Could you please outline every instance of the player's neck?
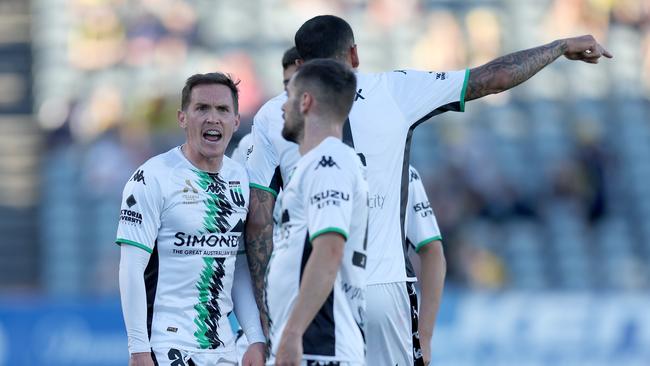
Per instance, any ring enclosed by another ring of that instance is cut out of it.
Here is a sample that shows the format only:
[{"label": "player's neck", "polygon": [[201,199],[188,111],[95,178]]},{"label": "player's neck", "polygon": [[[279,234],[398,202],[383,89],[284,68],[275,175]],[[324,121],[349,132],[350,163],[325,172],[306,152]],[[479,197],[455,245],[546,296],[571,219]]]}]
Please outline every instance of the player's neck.
[{"label": "player's neck", "polygon": [[328,137],[334,137],[340,140],[342,137],[342,125],[322,120],[315,120],[311,121],[305,121],[305,129],[303,138],[299,145],[299,151],[301,155],[305,155]]},{"label": "player's neck", "polygon": [[188,144],[182,144],[181,147],[181,151],[184,156],[193,166],[203,171],[211,173],[217,173],[221,168],[223,160],[223,155],[211,158],[203,156],[203,155],[189,147]]}]

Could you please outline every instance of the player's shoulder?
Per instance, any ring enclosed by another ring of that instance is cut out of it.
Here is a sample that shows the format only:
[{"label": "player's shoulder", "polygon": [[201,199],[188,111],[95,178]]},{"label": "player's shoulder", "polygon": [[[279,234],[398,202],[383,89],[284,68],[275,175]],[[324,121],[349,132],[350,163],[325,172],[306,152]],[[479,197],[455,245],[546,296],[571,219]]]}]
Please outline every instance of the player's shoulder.
[{"label": "player's shoulder", "polygon": [[354,150],[339,139],[331,137],[326,139],[320,144],[306,155],[308,159],[308,164],[316,170],[320,168],[337,168],[334,170],[343,170],[356,169],[358,165],[358,157]]},{"label": "player's shoulder", "polygon": [[181,159],[179,147],[175,147],[168,151],[154,156],[150,158],[138,167],[133,174],[130,180],[131,181],[137,180],[146,182],[147,179],[152,180],[163,180],[169,173],[171,169],[178,165]]},{"label": "player's shoulder", "polygon": [[254,117],[254,123],[262,122],[269,119],[273,120],[278,118],[282,120],[282,111],[281,109],[283,104],[286,100],[288,95],[284,92],[278,95],[277,95],[266,102],[262,105]]},{"label": "player's shoulder", "polygon": [[[395,79],[400,77],[402,74],[396,71],[388,71],[384,72],[366,73],[357,72],[357,92],[355,98],[355,106],[365,105],[364,101],[374,100],[373,107],[377,103],[383,103],[383,99],[395,93]],[[359,112],[357,111],[353,106],[353,111]]]},{"label": "player's shoulder", "polygon": [[357,100],[363,97],[363,92],[367,93],[372,91],[379,87],[384,86],[387,76],[387,72],[366,73],[368,72],[356,72],[357,82]]}]

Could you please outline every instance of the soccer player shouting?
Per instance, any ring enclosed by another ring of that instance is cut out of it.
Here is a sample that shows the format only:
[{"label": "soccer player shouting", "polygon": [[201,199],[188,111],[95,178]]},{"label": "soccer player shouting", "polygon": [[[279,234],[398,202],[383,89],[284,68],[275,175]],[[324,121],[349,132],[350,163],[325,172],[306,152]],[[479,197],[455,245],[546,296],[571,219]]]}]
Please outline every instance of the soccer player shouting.
[{"label": "soccer player shouting", "polygon": [[193,75],[188,79],[182,91],[181,106],[177,116],[180,127],[186,131],[186,143],[150,159],[141,166],[125,186],[116,242],[121,246],[119,278],[123,313],[127,332],[131,366],[175,365],[238,365],[238,360],[233,333],[226,315],[234,310],[250,343],[243,360],[245,366],[261,366],[264,362],[264,338],[241,240],[248,207],[248,178],[244,167],[224,156],[224,152],[239,123],[237,86],[229,76],[219,73]]}]

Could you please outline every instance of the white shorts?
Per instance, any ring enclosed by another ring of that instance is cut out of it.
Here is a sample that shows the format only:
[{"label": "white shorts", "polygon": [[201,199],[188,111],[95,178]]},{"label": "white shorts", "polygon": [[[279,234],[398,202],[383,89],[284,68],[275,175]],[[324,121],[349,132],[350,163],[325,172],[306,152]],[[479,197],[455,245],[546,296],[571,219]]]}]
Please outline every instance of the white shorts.
[{"label": "white shorts", "polygon": [[154,358],[154,363],[158,366],[238,366],[238,359],[236,351],[228,353],[190,352],[192,351],[164,348],[154,348],[152,351]]},{"label": "white shorts", "polygon": [[366,291],[366,357],[367,365],[380,366],[406,366],[419,365],[422,361],[418,335],[417,331],[418,311],[417,297],[413,283],[409,282],[397,282],[395,283],[368,285]]}]

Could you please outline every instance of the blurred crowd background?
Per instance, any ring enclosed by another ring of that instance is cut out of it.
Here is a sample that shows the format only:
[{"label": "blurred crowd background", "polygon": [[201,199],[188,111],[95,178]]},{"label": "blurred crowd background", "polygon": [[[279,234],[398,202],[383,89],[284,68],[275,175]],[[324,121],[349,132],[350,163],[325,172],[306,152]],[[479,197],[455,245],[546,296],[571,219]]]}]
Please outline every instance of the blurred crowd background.
[{"label": "blurred crowd background", "polygon": [[[616,56],[594,65],[559,60],[524,85],[504,93],[468,103],[465,113],[445,113],[415,129],[410,161],[420,171],[443,234],[448,263],[447,286],[438,328],[433,351],[443,364],[582,364],[650,364],[650,133],[650,0],[319,0],[4,0],[0,1],[0,309],[0,364],[30,364],[10,353],[13,325],[38,346],[46,343],[57,352],[65,346],[95,361],[66,358],[51,364],[95,365],[122,364],[127,350],[119,312],[117,271],[120,251],[114,244],[122,187],[137,166],[150,157],[181,143],[185,137],[175,121],[184,79],[194,73],[220,70],[239,77],[242,124],[231,145],[249,131],[253,115],[266,100],[282,91],[281,55],[293,43],[293,34],[305,20],[320,13],[341,15],[353,26],[364,72],[396,69],[453,70],[477,66],[503,54],[575,35],[592,34]],[[37,324],[39,334],[48,327],[98,332],[105,327],[110,334],[94,343],[81,336],[73,349],[67,336],[43,341],[7,317],[30,321],[29,307],[53,316]],[[71,328],[53,320],[59,310],[83,314]],[[565,331],[563,318],[581,330],[579,335],[558,343],[550,339]],[[538,326],[538,337],[525,344],[512,344]],[[509,326],[488,321],[496,312],[510,319]],[[92,323],[103,310],[115,324]],[[600,320],[610,315],[611,320],[599,339]],[[473,331],[485,333],[486,340],[469,335]],[[449,339],[464,339],[464,348]],[[584,343],[605,352],[599,355]]]}]

